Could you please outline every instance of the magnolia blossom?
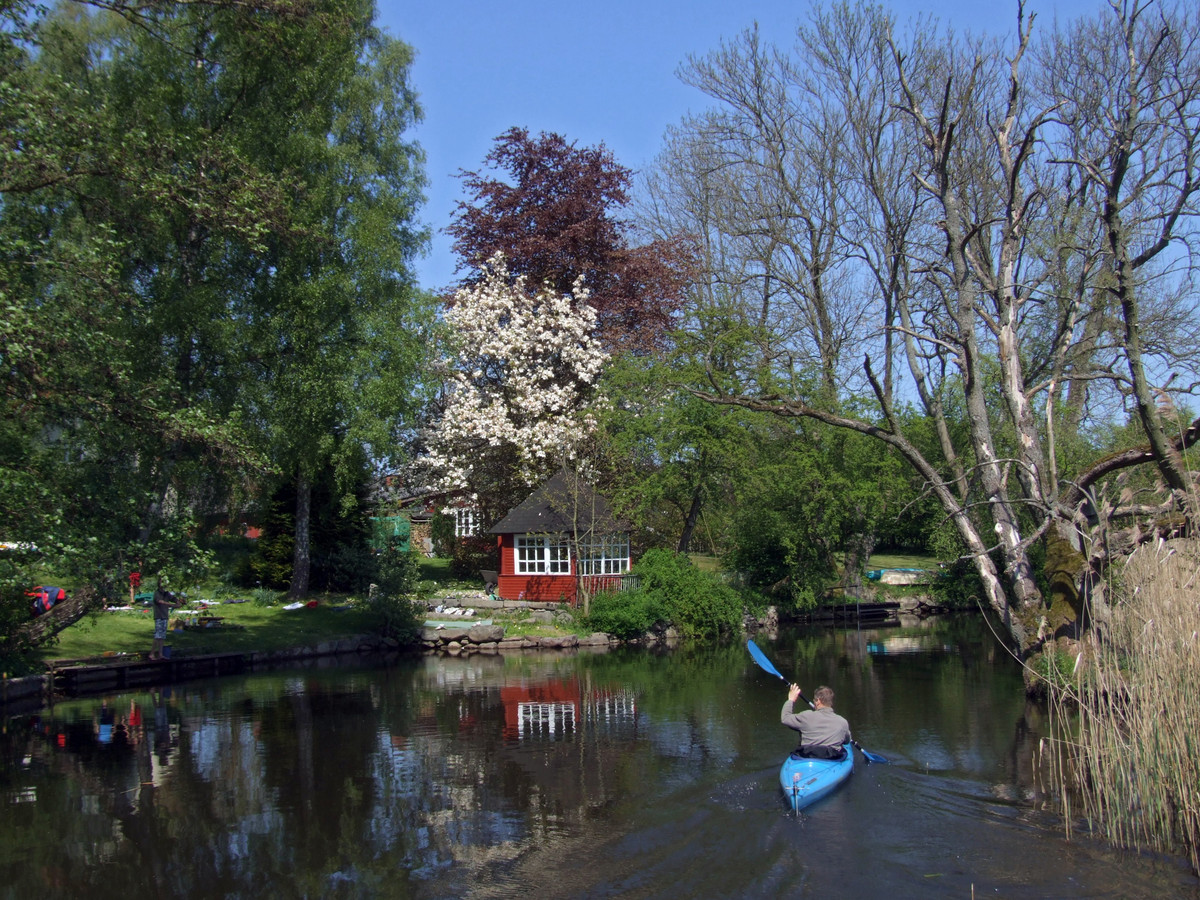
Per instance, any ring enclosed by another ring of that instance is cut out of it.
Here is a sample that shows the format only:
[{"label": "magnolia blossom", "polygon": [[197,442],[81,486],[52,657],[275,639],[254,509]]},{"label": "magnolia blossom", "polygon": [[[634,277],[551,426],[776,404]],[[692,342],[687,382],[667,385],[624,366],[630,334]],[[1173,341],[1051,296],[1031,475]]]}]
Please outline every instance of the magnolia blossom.
[{"label": "magnolia blossom", "polygon": [[507,474],[529,485],[538,482],[563,459],[573,459],[583,439],[592,431],[593,422],[587,411],[603,401],[596,388],[607,357],[595,335],[596,311],[587,303],[588,291],[578,280],[571,296],[557,295],[548,289],[532,292],[523,277],[511,278],[502,257],[496,256],[484,268],[481,282],[458,291],[445,317],[451,331],[452,358],[444,361],[450,388],[444,414],[427,435],[429,454],[426,462],[439,489],[457,491],[478,489],[481,472],[496,472],[496,460],[516,460],[517,471]]}]

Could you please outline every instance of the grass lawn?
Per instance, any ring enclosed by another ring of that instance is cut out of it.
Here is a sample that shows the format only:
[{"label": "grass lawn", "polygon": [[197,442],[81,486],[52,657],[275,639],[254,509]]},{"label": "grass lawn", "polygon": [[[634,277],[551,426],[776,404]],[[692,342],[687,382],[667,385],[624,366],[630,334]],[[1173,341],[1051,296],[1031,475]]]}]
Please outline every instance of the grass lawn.
[{"label": "grass lawn", "polygon": [[[374,619],[362,603],[343,608],[344,598],[334,600],[320,599],[316,607],[286,610],[279,605],[265,606],[251,601],[236,604],[216,603],[206,612],[221,619],[221,623],[208,627],[169,631],[167,642],[173,653],[183,655],[251,651],[270,651],[310,645],[331,639],[372,632]],[[148,652],[153,643],[153,613],[147,608],[132,610],[107,610],[85,617],[59,634],[57,641],[36,654],[39,660],[84,658],[123,653],[132,654]],[[191,616],[182,608],[171,617],[172,625]]]},{"label": "grass lawn", "polygon": [[940,561],[935,558],[927,555],[904,554],[872,554],[866,567],[867,571],[884,568],[911,568],[937,570]]},{"label": "grass lawn", "polygon": [[[362,600],[341,594],[316,595],[317,607],[285,610],[282,599],[270,604],[251,599],[237,603],[222,602],[216,597],[229,592],[215,583],[186,591],[189,601],[202,597],[210,603],[207,613],[222,620],[217,626],[169,631],[167,642],[176,656],[230,652],[271,651],[300,647],[374,631],[375,621]],[[61,632],[55,642],[34,652],[35,661],[90,658],[108,655],[149,653],[153,639],[153,618],[149,605],[131,610],[107,610],[87,616]],[[483,585],[461,581],[450,574],[448,559],[420,559],[421,580],[432,583],[435,594],[455,590],[475,590]],[[507,636],[564,634],[563,630],[549,624],[525,622],[525,612],[505,613],[481,610],[479,614],[505,626]],[[196,614],[191,602],[172,613],[171,622],[186,620]]]}]

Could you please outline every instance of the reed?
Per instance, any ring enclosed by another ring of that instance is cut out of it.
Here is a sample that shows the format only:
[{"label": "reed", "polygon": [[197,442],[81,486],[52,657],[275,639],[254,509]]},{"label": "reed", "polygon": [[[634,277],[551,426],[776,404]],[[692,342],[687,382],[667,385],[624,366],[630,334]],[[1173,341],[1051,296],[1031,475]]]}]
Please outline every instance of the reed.
[{"label": "reed", "polygon": [[1082,815],[1089,827],[1123,848],[1183,854],[1200,874],[1200,575],[1200,544],[1178,541],[1145,545],[1129,557],[1112,587],[1111,617],[1096,629],[1078,657],[1072,679],[1053,685],[1052,694],[1063,754],[1057,754],[1060,780],[1074,789],[1062,793],[1068,825],[1072,815]]}]

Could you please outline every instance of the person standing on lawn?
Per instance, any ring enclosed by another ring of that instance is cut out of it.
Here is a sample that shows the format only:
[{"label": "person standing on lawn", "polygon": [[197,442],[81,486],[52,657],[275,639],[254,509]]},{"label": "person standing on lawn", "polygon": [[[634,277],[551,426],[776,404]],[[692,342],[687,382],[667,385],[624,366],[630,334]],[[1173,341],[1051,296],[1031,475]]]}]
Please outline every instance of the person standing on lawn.
[{"label": "person standing on lawn", "polygon": [[179,606],[180,602],[173,593],[168,590],[169,584],[167,576],[159,575],[158,586],[153,597],[154,636],[153,647],[149,657],[152,660],[158,660],[163,658],[163,649],[167,635],[167,629],[170,610]]}]

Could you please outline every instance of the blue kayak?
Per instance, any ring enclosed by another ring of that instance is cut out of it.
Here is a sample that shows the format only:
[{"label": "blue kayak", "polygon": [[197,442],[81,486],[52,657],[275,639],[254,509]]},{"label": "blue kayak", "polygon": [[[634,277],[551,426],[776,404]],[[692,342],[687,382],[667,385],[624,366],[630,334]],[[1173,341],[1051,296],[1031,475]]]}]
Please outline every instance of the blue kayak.
[{"label": "blue kayak", "polygon": [[780,785],[794,810],[798,811],[830,793],[850,775],[854,768],[853,750],[851,744],[844,744],[845,758],[838,760],[787,757],[780,770]]}]

